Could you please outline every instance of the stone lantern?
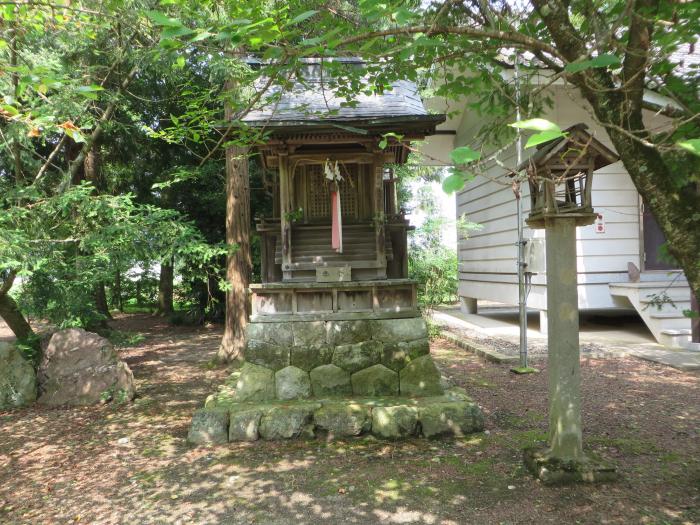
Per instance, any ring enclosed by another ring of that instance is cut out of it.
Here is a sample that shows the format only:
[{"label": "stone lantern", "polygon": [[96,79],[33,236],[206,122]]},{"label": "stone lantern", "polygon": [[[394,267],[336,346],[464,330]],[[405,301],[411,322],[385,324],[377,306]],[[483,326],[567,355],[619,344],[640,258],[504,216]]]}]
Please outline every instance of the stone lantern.
[{"label": "stone lantern", "polygon": [[593,172],[618,160],[617,155],[592,136],[583,123],[565,130],[565,136],[541,145],[533,156],[520,166],[518,170],[527,170],[531,195],[531,210],[526,222],[532,229],[545,229],[546,244],[548,340],[549,426],[549,446],[545,451],[527,450],[525,457],[526,464],[534,474],[545,482],[598,481],[609,479],[614,475],[614,468],[583,455],[581,425],[579,323],[577,278],[576,227],[594,223],[596,217],[591,199]]}]

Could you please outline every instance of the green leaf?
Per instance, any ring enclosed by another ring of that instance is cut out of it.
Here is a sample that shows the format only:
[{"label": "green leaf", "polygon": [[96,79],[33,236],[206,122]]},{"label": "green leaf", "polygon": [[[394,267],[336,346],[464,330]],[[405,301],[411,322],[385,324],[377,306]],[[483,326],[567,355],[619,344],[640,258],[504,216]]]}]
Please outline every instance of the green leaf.
[{"label": "green leaf", "polygon": [[415,16],[410,10],[404,7],[400,7],[394,14],[393,12],[393,17],[399,25],[404,25],[411,21]]},{"label": "green leaf", "polygon": [[548,130],[533,135],[529,138],[524,148],[530,148],[550,141],[555,139],[560,138],[566,135],[559,130]]},{"label": "green leaf", "polygon": [[442,183],[442,188],[445,193],[450,194],[454,193],[461,190],[465,184],[465,178],[463,173],[459,171],[454,170],[452,174],[445,178]]},{"label": "green leaf", "polygon": [[77,87],[76,91],[80,93],[89,93],[98,91],[102,91],[105,89],[104,88],[98,85],[92,84],[94,85],[85,86],[81,86]]},{"label": "green leaf", "polygon": [[700,156],[700,139],[696,138],[697,139],[691,139],[684,141],[677,142],[677,146],[686,150],[690,152],[695,155]]},{"label": "green leaf", "polygon": [[207,31],[205,31],[198,33],[198,34],[189,40],[192,42],[197,42],[208,38],[212,36],[212,33],[211,33]]},{"label": "green leaf", "polygon": [[621,61],[618,56],[609,54],[602,54],[591,59],[578,62],[574,62],[570,63],[565,66],[565,71],[572,73],[576,73],[582,71],[593,68],[603,68],[613,66],[617,67],[617,66],[621,65]]},{"label": "green leaf", "polygon": [[319,12],[316,10],[309,10],[298,15],[291,20],[287,23],[287,26],[291,26],[299,23],[313,16]]},{"label": "green leaf", "polygon": [[19,111],[15,107],[8,104],[4,104],[0,106],[0,108],[12,116],[15,116],[19,114]]},{"label": "green leaf", "polygon": [[530,120],[519,121],[509,124],[510,127],[536,131],[556,131],[561,132],[559,126],[545,119],[540,118],[528,119]]},{"label": "green leaf", "polygon": [[592,67],[597,68],[607,67],[612,66],[617,66],[621,65],[621,61],[619,57],[615,55],[607,54],[602,54],[590,60]]},{"label": "green leaf", "polygon": [[450,157],[455,164],[466,164],[474,161],[480,159],[480,152],[476,151],[472,149],[467,146],[463,146],[457,148],[450,153]]},{"label": "green leaf", "polygon": [[146,14],[156,25],[168,27],[178,27],[183,25],[179,20],[169,17],[163,13],[156,11],[147,11]]},{"label": "green leaf", "polygon": [[75,129],[68,128],[64,128],[66,135],[68,135],[74,142],[79,143],[83,143],[85,142],[85,138],[79,130]]}]

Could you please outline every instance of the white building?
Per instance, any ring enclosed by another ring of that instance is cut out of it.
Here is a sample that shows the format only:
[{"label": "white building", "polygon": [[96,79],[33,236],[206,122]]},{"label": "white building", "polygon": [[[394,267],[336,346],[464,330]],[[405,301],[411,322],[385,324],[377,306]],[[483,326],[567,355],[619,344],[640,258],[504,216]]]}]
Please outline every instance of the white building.
[{"label": "white building", "polygon": [[[690,308],[690,289],[682,273],[659,259],[658,250],[665,240],[652,215],[646,211],[631,179],[620,161],[594,172],[592,192],[593,207],[600,217],[596,224],[577,228],[579,303],[580,310],[603,310],[636,309],[658,341],[675,346],[689,339],[690,321],[682,311]],[[515,305],[518,301],[517,268],[517,227],[516,200],[504,168],[494,163],[485,166],[484,175],[468,183],[456,196],[456,213],[482,225],[480,230],[458,240],[460,282],[459,293],[463,307],[468,312],[476,312],[478,301],[485,300]],[[439,133],[424,143],[424,150],[437,163],[449,164],[449,151],[463,145],[473,145],[473,139],[485,121],[465,106],[439,128]],[[614,151],[606,132],[594,122],[585,101],[560,84],[547,88],[554,103],[551,109],[538,116],[557,123],[562,129],[583,122],[598,140]],[[534,273],[527,306],[541,311],[541,321],[546,323],[546,270],[544,266],[544,230],[532,230],[525,226],[525,238],[529,240],[530,270]],[[500,154],[500,160],[508,167],[516,167],[516,152],[514,147]],[[663,304],[660,310],[650,304],[651,298],[665,292],[674,303]],[[530,205],[529,190],[524,183],[522,190],[523,216],[527,217]],[[654,124],[663,125],[663,118],[648,112],[646,118],[655,120]],[[445,102],[433,101],[433,107],[445,113]],[[526,160],[536,150],[528,149],[522,153]]]}]

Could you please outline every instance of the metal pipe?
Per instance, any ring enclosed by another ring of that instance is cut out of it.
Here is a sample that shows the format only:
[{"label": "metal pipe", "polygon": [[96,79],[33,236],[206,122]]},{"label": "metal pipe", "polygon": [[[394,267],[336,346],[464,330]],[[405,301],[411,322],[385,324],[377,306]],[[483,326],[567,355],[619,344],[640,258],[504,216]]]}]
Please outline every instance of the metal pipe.
[{"label": "metal pipe", "polygon": [[[518,294],[520,338],[519,347],[519,365],[522,370],[528,368],[527,326],[527,313],[525,272],[526,266],[524,250],[525,246],[523,221],[522,212],[522,196],[520,175],[518,173],[518,181],[516,199],[517,227],[517,248]],[[521,121],[520,98],[519,67],[519,55],[516,50],[514,62],[515,71],[515,79],[516,117],[517,121]],[[516,152],[516,166],[520,166],[522,162],[522,135],[519,127],[517,129]]]}]

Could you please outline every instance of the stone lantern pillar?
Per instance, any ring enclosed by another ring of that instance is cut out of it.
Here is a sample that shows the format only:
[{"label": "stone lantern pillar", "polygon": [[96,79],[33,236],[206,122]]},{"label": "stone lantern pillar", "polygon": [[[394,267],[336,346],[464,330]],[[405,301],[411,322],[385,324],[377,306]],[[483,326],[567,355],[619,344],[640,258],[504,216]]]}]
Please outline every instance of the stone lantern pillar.
[{"label": "stone lantern pillar", "polygon": [[547,483],[608,480],[614,476],[614,468],[585,455],[582,446],[578,291],[577,272],[576,227],[594,223],[596,216],[591,202],[593,172],[617,160],[617,156],[588,133],[584,125],[578,125],[566,130],[566,136],[542,145],[538,150],[520,169],[527,169],[531,195],[531,208],[527,223],[532,229],[545,229],[547,290],[549,427],[548,447],[544,450],[530,449],[525,451],[525,463],[535,476]]}]

